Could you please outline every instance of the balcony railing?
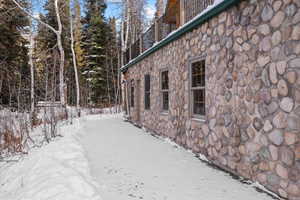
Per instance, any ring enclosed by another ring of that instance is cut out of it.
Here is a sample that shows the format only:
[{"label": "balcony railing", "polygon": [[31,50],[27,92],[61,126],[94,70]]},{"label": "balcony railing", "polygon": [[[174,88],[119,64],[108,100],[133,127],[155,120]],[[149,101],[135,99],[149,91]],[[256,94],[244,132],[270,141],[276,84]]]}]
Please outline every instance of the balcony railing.
[{"label": "balcony railing", "polygon": [[[164,22],[164,15],[160,18],[156,19],[154,23],[148,28],[146,32],[142,33],[138,40],[131,44],[124,54],[124,64],[126,64],[137,57],[145,51],[152,47],[155,43],[159,42],[168,36],[172,32],[177,29],[176,24],[168,24]],[[181,17],[185,18],[181,20],[182,24],[187,23],[207,8],[208,6],[213,4],[215,0],[182,0],[181,8],[181,12],[185,13]]]},{"label": "balcony railing", "polygon": [[213,4],[214,2],[214,0],[184,0],[185,17],[185,21],[187,22],[191,20],[200,13],[205,10],[208,6]]},{"label": "balcony railing", "polygon": [[156,22],[158,28],[157,33],[157,40],[160,41],[167,37],[172,31],[176,30],[176,24],[170,24],[164,23],[163,18],[162,16],[161,18],[159,18]]}]

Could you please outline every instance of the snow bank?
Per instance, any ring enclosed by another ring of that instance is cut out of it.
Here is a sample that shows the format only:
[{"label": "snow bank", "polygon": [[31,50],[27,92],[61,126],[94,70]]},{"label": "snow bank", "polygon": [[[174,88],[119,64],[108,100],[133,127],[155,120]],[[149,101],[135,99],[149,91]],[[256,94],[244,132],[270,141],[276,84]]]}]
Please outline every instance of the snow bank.
[{"label": "snow bank", "polygon": [[40,148],[32,149],[27,156],[22,157],[19,162],[0,164],[0,199],[7,200],[91,200],[101,200],[101,197],[98,195],[97,186],[90,174],[88,162],[83,148],[79,142],[79,132],[81,128],[80,120],[76,119],[73,125],[63,126],[61,132],[63,133],[63,137],[57,138],[50,143]]}]

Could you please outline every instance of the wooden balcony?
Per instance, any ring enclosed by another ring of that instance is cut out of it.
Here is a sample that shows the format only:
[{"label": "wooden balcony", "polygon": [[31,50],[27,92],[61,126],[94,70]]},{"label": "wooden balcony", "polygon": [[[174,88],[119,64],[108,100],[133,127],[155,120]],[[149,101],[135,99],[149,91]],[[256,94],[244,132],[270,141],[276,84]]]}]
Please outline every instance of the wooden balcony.
[{"label": "wooden balcony", "polygon": [[213,4],[214,2],[214,0],[184,0],[183,2],[184,10],[185,10],[184,14],[185,22],[187,22],[191,20],[200,13],[208,7],[208,6]]},{"label": "wooden balcony", "polygon": [[155,22],[148,28],[146,32],[142,33],[138,40],[137,40],[128,48],[124,54],[124,63],[125,65],[153,46],[154,44],[159,42],[164,39],[172,32],[179,28],[183,25],[191,20],[203,11],[210,5],[214,4],[214,0],[169,0],[167,6],[165,15],[155,20]]}]

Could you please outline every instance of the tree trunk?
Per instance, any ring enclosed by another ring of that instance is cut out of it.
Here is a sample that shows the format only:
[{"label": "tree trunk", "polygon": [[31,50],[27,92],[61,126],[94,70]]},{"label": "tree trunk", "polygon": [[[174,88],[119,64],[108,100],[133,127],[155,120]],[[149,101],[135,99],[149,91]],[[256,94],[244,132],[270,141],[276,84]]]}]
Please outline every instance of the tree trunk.
[{"label": "tree trunk", "polygon": [[45,77],[45,94],[44,101],[47,101],[48,91],[48,73],[49,75],[48,70],[49,72],[48,68],[48,64],[45,65],[46,67],[45,71],[46,70],[45,74],[46,72]]},{"label": "tree trunk", "polygon": [[2,91],[3,80],[2,75],[0,75],[0,94]]},{"label": "tree trunk", "polygon": [[35,102],[34,95],[35,97],[34,84],[34,72],[33,55],[34,42],[33,33],[31,29],[30,36],[30,41],[29,58],[30,69],[31,79],[31,111],[30,109],[31,120],[32,120],[34,112],[35,106]]},{"label": "tree trunk", "polygon": [[34,15],[27,11],[27,9],[20,4],[17,0],[12,0],[17,6],[20,9],[30,17],[33,19],[34,19],[46,27],[51,30],[56,34],[57,38],[57,42],[60,53],[60,96],[60,100],[63,106],[67,105],[66,104],[65,100],[64,87],[64,67],[65,55],[64,50],[62,44],[62,40],[61,36],[62,32],[62,24],[60,16],[58,4],[58,0],[54,0],[56,1],[54,2],[56,15],[58,26],[58,30],[57,30],[48,24],[44,22],[39,18],[34,16]]},{"label": "tree trunk", "polygon": [[[73,64],[75,76],[76,86],[76,105],[78,117],[80,117],[80,88],[78,74],[77,65],[76,56],[74,48],[74,40],[73,27],[73,23],[72,14],[70,14],[70,21],[71,43],[71,47],[73,59]],[[71,10],[71,5],[70,8]],[[72,13],[71,11],[70,13]]]},{"label": "tree trunk", "polygon": [[[121,100],[120,90],[121,86],[120,81],[120,71],[119,69],[117,70],[116,85],[116,93],[115,95],[117,107],[117,112],[120,112]],[[116,43],[117,55],[117,68],[121,68],[120,67],[121,65],[120,56],[120,50],[119,52],[118,47]]]},{"label": "tree trunk", "polygon": [[65,53],[62,44],[62,37],[61,39],[62,31],[62,24],[60,16],[58,4],[58,0],[55,0],[55,7],[56,15],[58,26],[58,30],[56,33],[57,38],[57,42],[60,54],[60,68],[59,73],[60,71],[59,77],[60,87],[59,85],[60,91],[60,101],[63,106],[66,106],[65,92],[64,89],[65,84],[64,83],[64,71]]},{"label": "tree trunk", "polygon": [[106,65],[106,77],[107,93],[109,108],[111,105],[111,97],[110,93],[109,80],[109,73],[108,58],[108,54],[106,49],[105,63]]}]

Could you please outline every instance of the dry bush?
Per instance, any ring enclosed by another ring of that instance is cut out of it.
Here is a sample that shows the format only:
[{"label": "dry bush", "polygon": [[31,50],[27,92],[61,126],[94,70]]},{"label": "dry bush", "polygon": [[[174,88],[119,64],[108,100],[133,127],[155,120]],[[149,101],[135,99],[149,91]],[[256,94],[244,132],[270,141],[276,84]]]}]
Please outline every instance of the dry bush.
[{"label": "dry bush", "polygon": [[20,113],[12,112],[9,110],[2,110],[0,113],[0,153],[3,154],[24,153],[25,153],[24,148],[24,143],[26,139],[27,136],[29,136],[30,128],[30,122],[29,117],[27,113]]},{"label": "dry bush", "polygon": [[[59,124],[63,121],[67,122],[68,118],[68,114],[65,108],[56,108],[52,107],[48,108],[37,109],[35,113],[31,117],[29,113],[12,112],[12,111],[8,109],[4,109],[0,110],[0,156],[5,156],[12,155],[18,153],[26,153],[29,148],[31,143],[33,147],[34,146],[38,146],[34,143],[40,143],[49,142],[53,138],[59,136],[58,132]],[[44,137],[43,141],[34,141],[38,138],[32,138],[31,134],[34,127],[35,128],[39,126],[41,126]]]},{"label": "dry bush", "polygon": [[44,137],[45,141],[49,143],[51,139],[61,135],[58,134],[59,123],[64,121],[68,123],[68,112],[66,108],[60,107],[44,107],[46,108],[42,108],[43,112],[43,117],[42,122]]}]

